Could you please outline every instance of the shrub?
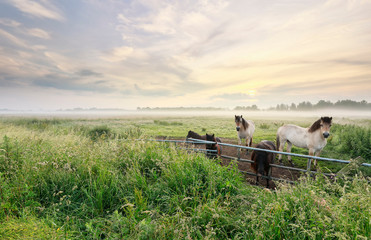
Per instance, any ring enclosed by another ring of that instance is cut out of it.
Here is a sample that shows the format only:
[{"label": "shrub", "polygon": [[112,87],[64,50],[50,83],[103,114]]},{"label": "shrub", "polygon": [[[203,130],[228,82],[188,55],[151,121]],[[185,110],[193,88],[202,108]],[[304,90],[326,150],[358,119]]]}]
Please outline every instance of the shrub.
[{"label": "shrub", "polygon": [[337,146],[338,150],[342,153],[347,153],[353,158],[360,156],[365,159],[369,162],[371,162],[371,128],[365,128],[353,125],[346,125],[342,126],[336,125],[334,131],[334,136],[336,133],[337,137],[333,144]]},{"label": "shrub", "polygon": [[113,136],[111,129],[106,126],[97,126],[92,129],[88,131],[88,135],[91,139],[95,141],[99,139],[103,140],[109,138]]}]

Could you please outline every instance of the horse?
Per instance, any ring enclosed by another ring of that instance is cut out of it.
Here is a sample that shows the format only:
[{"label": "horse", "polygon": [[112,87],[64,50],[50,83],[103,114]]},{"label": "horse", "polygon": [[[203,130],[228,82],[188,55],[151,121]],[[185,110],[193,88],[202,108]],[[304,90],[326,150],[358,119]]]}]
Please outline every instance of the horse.
[{"label": "horse", "polygon": [[[275,154],[273,153],[262,151],[257,150],[253,150],[252,154],[251,155],[251,160],[254,162],[250,164],[252,169],[257,175],[256,180],[256,185],[258,185],[259,177],[260,176],[267,176],[268,178],[266,179],[267,183],[266,182],[267,189],[269,186],[269,179],[271,175],[272,170],[270,164],[274,162],[275,156]],[[270,150],[276,150],[275,145],[272,141],[263,140],[255,147],[258,148]]]},{"label": "horse", "polygon": [[[189,138],[204,140],[206,140],[206,135],[202,135],[202,136],[195,132],[191,130],[189,130],[186,138],[186,141],[189,141]],[[193,141],[193,144],[206,144],[204,143],[192,140],[190,141]]]},{"label": "horse", "polygon": [[[208,157],[209,156],[212,156],[214,159],[217,155],[220,156],[221,156],[222,150],[221,146],[217,143],[221,143],[222,142],[220,138],[215,136],[214,134],[211,135],[206,133],[206,140],[208,141],[215,142],[213,143],[206,143],[206,150],[213,150],[213,152],[211,153],[207,152]],[[216,155],[214,152],[216,149]]]},{"label": "horse", "polygon": [[251,147],[252,143],[252,139],[255,129],[255,125],[253,121],[249,120],[245,120],[242,116],[243,115],[239,116],[235,115],[235,120],[237,133],[239,144],[240,146],[241,144],[241,139],[245,139],[246,141],[246,146]]},{"label": "horse", "polygon": [[[279,128],[277,132],[276,141],[277,145],[277,149],[282,152],[285,144],[287,141],[287,152],[291,152],[292,145],[302,148],[309,149],[309,155],[313,156],[314,155],[318,157],[323,149],[327,143],[327,139],[330,135],[330,130],[332,122],[332,117],[322,117],[314,122],[310,127],[306,128],[290,124],[284,125]],[[291,156],[288,154],[288,159],[292,166],[294,166],[291,160]],[[283,155],[279,154],[279,161],[282,165],[282,156]],[[314,166],[316,167],[318,161],[314,160]]]}]

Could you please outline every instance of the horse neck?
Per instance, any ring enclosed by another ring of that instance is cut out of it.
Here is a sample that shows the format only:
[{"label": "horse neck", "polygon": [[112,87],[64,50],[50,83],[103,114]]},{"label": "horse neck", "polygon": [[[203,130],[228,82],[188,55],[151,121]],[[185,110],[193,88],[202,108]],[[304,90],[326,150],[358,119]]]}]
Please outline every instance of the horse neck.
[{"label": "horse neck", "polygon": [[309,128],[308,127],[308,132],[309,134],[314,136],[318,138],[319,139],[321,140],[319,141],[326,142],[327,142],[327,139],[323,137],[323,135],[321,131],[321,129],[318,129],[313,132],[309,132]]},{"label": "horse neck", "polygon": [[[190,132],[192,133],[188,135],[190,135],[190,138],[200,139],[204,139],[202,138],[204,137],[195,132]],[[207,137],[205,136],[204,136],[205,138]]]},{"label": "horse neck", "polygon": [[242,119],[242,128],[245,130],[247,130],[249,125],[247,121],[243,118]]}]

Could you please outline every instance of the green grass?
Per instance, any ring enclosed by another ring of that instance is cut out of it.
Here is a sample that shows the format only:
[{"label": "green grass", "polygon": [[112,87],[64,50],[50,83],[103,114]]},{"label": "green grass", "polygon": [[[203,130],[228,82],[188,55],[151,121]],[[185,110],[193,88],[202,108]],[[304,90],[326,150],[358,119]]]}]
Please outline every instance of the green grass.
[{"label": "green grass", "polygon": [[[370,183],[359,173],[352,179],[346,178],[335,181],[319,176],[314,179],[304,178],[294,185],[279,184],[274,192],[246,184],[244,179],[235,166],[223,167],[200,154],[189,154],[174,148],[173,144],[139,141],[133,139],[150,138],[160,135],[184,138],[189,128],[201,133],[202,129],[221,137],[235,138],[234,121],[228,118],[174,118],[98,119],[56,119],[52,121],[40,120],[40,124],[33,119],[1,119],[0,124],[0,239],[187,239],[368,239],[371,234],[371,204]],[[324,155],[328,156],[353,157],[352,153],[341,147],[344,141],[348,145],[348,139],[368,138],[367,126],[357,125],[347,134],[348,125],[334,126],[333,136]],[[253,119],[258,124],[254,141],[273,137],[281,121]],[[298,119],[297,124],[305,125],[313,119]]]}]

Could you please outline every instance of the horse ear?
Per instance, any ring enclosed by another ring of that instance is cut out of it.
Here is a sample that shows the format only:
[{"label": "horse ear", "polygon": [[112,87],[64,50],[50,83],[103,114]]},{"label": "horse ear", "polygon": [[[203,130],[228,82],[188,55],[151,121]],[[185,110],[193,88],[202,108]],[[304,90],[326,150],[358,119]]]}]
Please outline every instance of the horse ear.
[{"label": "horse ear", "polygon": [[330,117],[330,122],[332,119],[332,117]]},{"label": "horse ear", "polygon": [[241,119],[243,117],[241,114]]},{"label": "horse ear", "polygon": [[216,136],[214,135],[216,134],[212,134],[212,137]]}]

